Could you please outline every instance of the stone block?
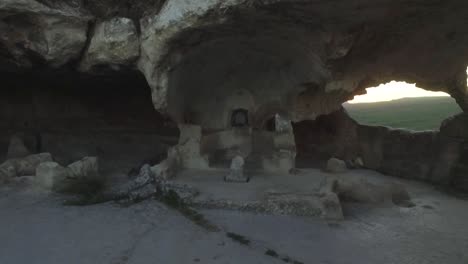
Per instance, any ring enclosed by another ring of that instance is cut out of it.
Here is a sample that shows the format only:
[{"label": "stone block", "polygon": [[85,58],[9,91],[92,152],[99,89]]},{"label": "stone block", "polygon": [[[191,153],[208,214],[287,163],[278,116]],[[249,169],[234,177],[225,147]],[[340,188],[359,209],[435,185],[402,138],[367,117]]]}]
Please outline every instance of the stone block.
[{"label": "stone block", "polygon": [[345,162],[342,160],[336,158],[332,158],[327,161],[326,170],[327,172],[334,173],[340,173],[345,172],[347,171],[347,167]]}]

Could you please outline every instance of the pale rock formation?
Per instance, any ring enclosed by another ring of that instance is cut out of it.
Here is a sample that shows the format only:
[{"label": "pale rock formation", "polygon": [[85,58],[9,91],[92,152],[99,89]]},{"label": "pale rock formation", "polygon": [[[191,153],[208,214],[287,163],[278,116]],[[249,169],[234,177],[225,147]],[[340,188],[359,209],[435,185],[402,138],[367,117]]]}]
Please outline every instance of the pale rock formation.
[{"label": "pale rock formation", "polygon": [[103,180],[99,173],[98,159],[95,157],[86,157],[81,160],[64,167],[55,162],[44,162],[37,166],[35,173],[36,176],[35,181],[39,187],[45,190],[57,192],[67,192],[73,190],[76,184],[89,183],[93,181],[103,181]]},{"label": "pale rock formation", "polygon": [[327,171],[333,173],[341,173],[347,171],[347,167],[345,162],[342,160],[336,158],[332,158],[327,161],[326,170]]},{"label": "pale rock formation", "polygon": [[36,169],[35,178],[35,184],[41,188],[47,190],[60,190],[64,188],[63,184],[67,179],[69,171],[64,167],[55,162],[44,162],[39,165]]},{"label": "pale rock formation", "polygon": [[139,51],[140,47],[138,34],[135,25],[131,19],[121,17],[117,17],[105,21],[99,22],[95,27],[92,38],[81,65],[82,70],[87,71],[91,70],[93,66],[106,65],[113,67],[124,65],[130,66],[139,56]]},{"label": "pale rock formation", "polygon": [[339,198],[337,194],[333,192],[325,192],[327,193],[322,193],[320,196],[320,201],[322,206],[321,209],[321,213],[322,211],[321,217],[322,217],[327,220],[343,220],[344,218],[341,204]]},{"label": "pale rock formation", "polygon": [[11,56],[7,64],[13,67],[30,67],[37,63],[37,56],[49,65],[53,67],[59,67],[73,60],[79,59],[80,54],[86,43],[88,24],[92,17],[78,9],[63,4],[60,9],[53,9],[37,1],[31,0],[22,0],[18,1],[6,0],[0,1],[0,31],[2,31],[0,38],[0,43]]},{"label": "pale rock formation", "polygon": [[225,176],[224,180],[228,182],[247,182],[249,181],[249,177],[247,177],[244,173],[244,166],[245,162],[243,157],[241,156],[237,156],[233,158],[231,163],[230,168],[229,174]]},{"label": "pale rock formation", "polygon": [[285,173],[289,173],[290,170],[295,167],[295,151],[280,149],[268,155],[264,155],[261,160],[262,168],[266,171],[274,173],[282,172]]},{"label": "pale rock formation", "polygon": [[180,134],[178,146],[174,146],[174,155],[178,155],[180,160],[181,167],[185,168],[200,169],[205,169],[209,167],[209,165],[207,157],[201,155],[200,148],[201,141],[202,135],[202,131],[200,126],[184,124],[179,124]]},{"label": "pale rock formation", "polygon": [[46,162],[52,162],[52,156],[48,153],[42,153],[40,154],[36,154],[27,156],[23,158],[14,159],[10,159],[1,164],[0,165],[0,181],[4,182],[8,182],[11,178],[21,176],[30,176],[35,175],[36,169],[41,163]]},{"label": "pale rock formation", "polygon": [[99,173],[98,157],[86,157],[81,160],[75,162],[67,166],[67,167],[69,171],[69,177],[72,178],[78,178],[82,177],[89,178],[93,178],[98,177]]},{"label": "pale rock formation", "polygon": [[[249,126],[255,130],[263,130],[266,120],[277,114],[290,121],[314,120],[341,109],[341,104],[356,95],[364,93],[366,88],[393,80],[415,83],[423,89],[448,92],[464,111],[468,111],[468,94],[466,72],[468,57],[468,36],[465,32],[468,21],[468,6],[465,0],[395,2],[391,0],[371,1],[300,1],[278,0],[273,1],[209,0],[192,1],[174,0],[159,1],[113,0],[86,1],[64,0],[0,0],[0,71],[15,72],[31,69],[38,72],[59,68],[72,74],[79,64],[92,74],[103,64],[124,71],[131,69],[135,61],[151,87],[153,107],[179,124],[190,123],[197,129],[182,126],[180,143],[175,149],[182,168],[208,168],[208,160],[201,149],[202,131],[217,132],[230,129],[229,116],[233,110],[240,108],[248,112]],[[361,156],[364,167],[392,175],[455,186],[467,190],[466,163],[466,131],[460,118],[456,118],[442,127],[440,132],[425,132],[415,133],[379,127],[362,126],[346,119],[333,139],[339,141],[321,149],[331,157],[349,160]],[[274,151],[258,158],[265,160],[265,167],[294,167],[295,148],[277,147],[287,141],[279,136],[273,140]]]},{"label": "pale rock formation", "polygon": [[275,117],[275,128],[276,132],[283,133],[292,133],[293,131],[292,125],[291,124],[291,120],[285,118],[278,114],[276,114]]},{"label": "pale rock formation", "polygon": [[169,158],[164,160],[158,164],[152,167],[151,168],[152,172],[156,175],[156,177],[166,180],[173,178],[176,174],[177,171],[179,167],[180,166],[175,158]]},{"label": "pale rock formation", "polygon": [[327,194],[332,193],[336,194],[341,200],[341,202],[348,201],[373,204],[382,204],[387,203],[405,207],[412,206],[411,198],[404,185],[396,181],[385,179],[361,176],[354,176],[350,177],[350,175],[342,176],[338,175],[327,177],[323,183],[322,182],[321,192],[323,196],[327,196]]}]

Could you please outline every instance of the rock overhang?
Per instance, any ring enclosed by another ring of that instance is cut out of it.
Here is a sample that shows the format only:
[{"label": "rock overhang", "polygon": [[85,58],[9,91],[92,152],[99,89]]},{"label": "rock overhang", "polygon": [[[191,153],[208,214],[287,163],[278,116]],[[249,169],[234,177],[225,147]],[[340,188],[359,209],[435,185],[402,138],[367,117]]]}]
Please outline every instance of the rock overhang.
[{"label": "rock overhang", "polygon": [[[192,89],[176,78],[191,75],[179,73],[190,71],[188,65],[199,56],[207,61],[206,71],[215,70],[227,72],[229,67],[243,60],[229,53],[243,52],[246,62],[236,68],[245,72],[260,66],[252,61],[263,61],[264,71],[281,72],[270,77],[259,74],[254,78],[264,81],[261,86],[280,86],[285,90],[275,96],[276,100],[263,107],[258,102],[258,111],[267,116],[264,109],[274,105],[272,112],[285,112],[295,121],[308,119],[337,110],[340,104],[369,86],[393,80],[412,82],[425,89],[448,91],[466,111],[468,107],[466,77],[468,35],[466,31],[468,4],[461,0],[439,1],[409,1],[404,3],[386,0],[374,1],[363,0],[338,2],[281,0],[273,1],[190,1],[172,0],[152,2],[127,0],[112,7],[110,0],[85,3],[81,1],[27,0],[18,1],[4,0],[0,2],[1,27],[7,32],[1,40],[0,45],[6,48],[1,53],[2,69],[11,70],[13,65],[21,69],[37,65],[59,68],[71,64],[81,65],[92,57],[97,57],[93,44],[100,26],[109,21],[123,21],[129,17],[133,25],[129,28],[129,23],[122,23],[131,37],[123,40],[119,44],[124,44],[119,51],[125,58],[121,60],[105,46],[98,47],[107,53],[98,63],[127,67],[111,67],[117,71],[137,67],[145,76],[152,90],[154,107],[158,110],[167,113],[175,119],[182,119],[176,103],[172,103],[171,94],[196,90],[196,82],[191,83]],[[250,90],[243,86],[254,85],[253,78],[244,72],[229,78],[245,81],[237,87],[242,90]],[[202,82],[211,76],[203,76],[203,68],[193,67]],[[287,63],[295,64],[292,70],[285,70]],[[224,65],[222,59],[231,56]],[[100,71],[91,67],[85,71]],[[215,67],[216,58],[221,67]],[[108,12],[102,11],[107,4]],[[227,78],[213,76],[221,80]]]},{"label": "rock overhang", "polygon": [[[468,41],[464,35],[462,25],[466,19],[461,8],[467,4],[454,0],[450,4],[434,2],[430,4],[414,3],[406,5],[384,1],[372,4],[366,1],[358,1],[335,4],[322,2],[292,1],[266,1],[257,3],[233,1],[218,3],[209,0],[204,4],[185,5],[181,12],[173,12],[179,1],[168,1],[157,17],[145,19],[146,30],[142,29],[142,56],[139,64],[152,88],[155,107],[164,111],[173,112],[170,105],[173,76],[193,54],[214,43],[225,47],[225,52],[229,53],[234,40],[248,39],[250,43],[241,48],[244,53],[254,50],[267,51],[276,43],[285,43],[275,55],[276,59],[291,49],[304,55],[299,58],[292,56],[288,58],[297,62],[312,53],[315,59],[301,69],[316,78],[304,78],[285,84],[290,93],[309,95],[306,101],[312,102],[293,107],[294,103],[286,103],[292,120],[312,119],[321,114],[326,114],[338,109],[343,102],[372,85],[393,80],[401,80],[416,83],[426,89],[447,91],[466,109],[466,76],[467,50],[461,46]],[[204,58],[216,53],[217,49],[205,48]],[[272,79],[275,84],[281,83],[281,77],[279,73]],[[321,109],[307,109],[307,105],[322,105]],[[259,40],[263,35],[271,38],[264,44]],[[441,46],[450,47],[450,51],[439,50]],[[436,14],[444,18],[433,19]],[[203,66],[194,70],[202,72]],[[191,84],[196,91],[196,82]],[[279,96],[287,97],[285,93]],[[278,65],[271,64],[272,68]]]},{"label": "rock overhang", "polygon": [[[145,76],[151,90],[153,106],[177,122],[194,124],[199,131],[213,130],[197,139],[195,148],[181,149],[203,159],[204,137],[212,136],[216,144],[208,145],[212,150],[238,139],[230,121],[234,112],[246,113],[249,126],[246,142],[259,135],[260,148],[286,142],[287,153],[283,144],[262,163],[275,165],[287,161],[288,168],[294,166],[295,150],[294,135],[291,130],[286,136],[263,133],[267,122],[277,114],[289,121],[309,120],[337,111],[344,102],[371,86],[393,80],[415,83],[421,88],[448,92],[455,98],[464,111],[468,111],[468,95],[466,68],[468,61],[468,35],[465,28],[468,21],[468,3],[463,0],[392,1],[388,0],[320,1],[279,0],[275,1],[217,0],[189,1],[180,0],[148,1],[125,0],[112,7],[113,0],[84,1],[76,0],[24,0],[18,1],[0,0],[0,27],[5,33],[0,38],[0,71],[32,70],[40,72],[44,68],[74,73],[80,70],[92,75],[104,73],[108,77],[137,69]],[[353,123],[356,140],[369,145],[369,158],[388,156],[386,160],[379,160],[373,168],[364,157],[365,167],[400,176],[415,175],[415,170],[424,179],[434,176],[455,182],[464,182],[466,153],[450,135],[442,143],[419,134],[380,133],[379,128],[357,126]],[[407,158],[401,159],[405,153],[418,155],[422,153],[441,153],[440,158],[429,155],[414,159],[409,170],[395,171]],[[406,144],[393,148],[382,148],[381,140],[391,145],[402,140],[416,144]],[[365,136],[367,130],[378,135],[375,142]],[[451,125],[457,129],[464,123],[458,119]],[[393,155],[398,158],[389,162],[388,155]],[[419,146],[435,147],[423,151]],[[223,133],[227,129],[235,134]]]}]

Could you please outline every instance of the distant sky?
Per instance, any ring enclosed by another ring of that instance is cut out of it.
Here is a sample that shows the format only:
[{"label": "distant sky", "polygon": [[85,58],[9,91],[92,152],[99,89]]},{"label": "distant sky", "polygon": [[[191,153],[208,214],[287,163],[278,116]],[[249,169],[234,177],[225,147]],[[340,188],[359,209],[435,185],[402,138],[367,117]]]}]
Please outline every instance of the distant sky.
[{"label": "distant sky", "polygon": [[374,102],[389,101],[402,98],[413,97],[423,97],[446,96],[450,96],[446,93],[442,92],[436,92],[428,91],[416,87],[415,84],[409,84],[404,82],[400,82],[392,81],[392,82],[375,87],[369,88],[365,90],[367,90],[367,94],[359,96],[355,96],[353,100],[349,101],[349,103],[361,103]]}]

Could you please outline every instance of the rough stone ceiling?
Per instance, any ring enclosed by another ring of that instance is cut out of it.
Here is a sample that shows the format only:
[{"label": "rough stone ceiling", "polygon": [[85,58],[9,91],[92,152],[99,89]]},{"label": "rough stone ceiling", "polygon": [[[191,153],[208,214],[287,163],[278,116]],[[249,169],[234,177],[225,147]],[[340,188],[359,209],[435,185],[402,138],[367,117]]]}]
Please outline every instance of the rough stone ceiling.
[{"label": "rough stone ceiling", "polygon": [[[167,0],[163,5],[161,1],[120,1],[118,5],[113,5],[113,1],[68,1],[0,0],[0,29],[6,33],[0,36],[0,65],[2,70],[20,70],[37,66],[78,68],[86,57],[86,63],[92,63],[94,58],[101,64],[111,66],[114,70],[137,67],[142,71],[151,87],[155,108],[176,118],[183,115],[177,104],[188,105],[171,98],[171,94],[191,99],[194,91],[212,91],[220,83],[230,83],[225,79],[233,65],[239,65],[233,77],[244,81],[237,83],[239,89],[246,89],[255,94],[258,88],[248,88],[249,84],[255,83],[282,91],[275,94],[275,98],[282,98],[279,103],[256,104],[256,111],[263,112],[273,104],[272,111],[286,111],[293,120],[309,119],[334,110],[344,101],[368,87],[393,80],[416,83],[420,88],[449,92],[464,110],[468,110],[468,94],[466,82],[466,69],[468,62],[468,3],[464,0],[413,0],[401,1],[379,0],[332,1],[310,0],[242,1],[238,0],[222,1],[211,0],[197,1]],[[116,45],[110,33],[96,31],[104,23],[113,24],[109,18],[117,16],[130,17],[133,23],[119,23],[127,27],[117,31],[139,36],[129,41],[118,40],[120,49],[107,49]],[[94,56],[89,56],[91,39],[100,39],[103,45],[93,51]],[[96,67],[79,67],[87,71],[98,72]],[[212,80],[208,80],[211,71],[217,71]],[[241,51],[240,59],[229,53],[234,50],[236,55]],[[297,66],[287,69],[288,60]],[[135,55],[135,41],[141,50]],[[265,74],[251,75],[257,69]],[[193,74],[196,68],[201,74]],[[271,113],[258,114],[267,116]]]}]

